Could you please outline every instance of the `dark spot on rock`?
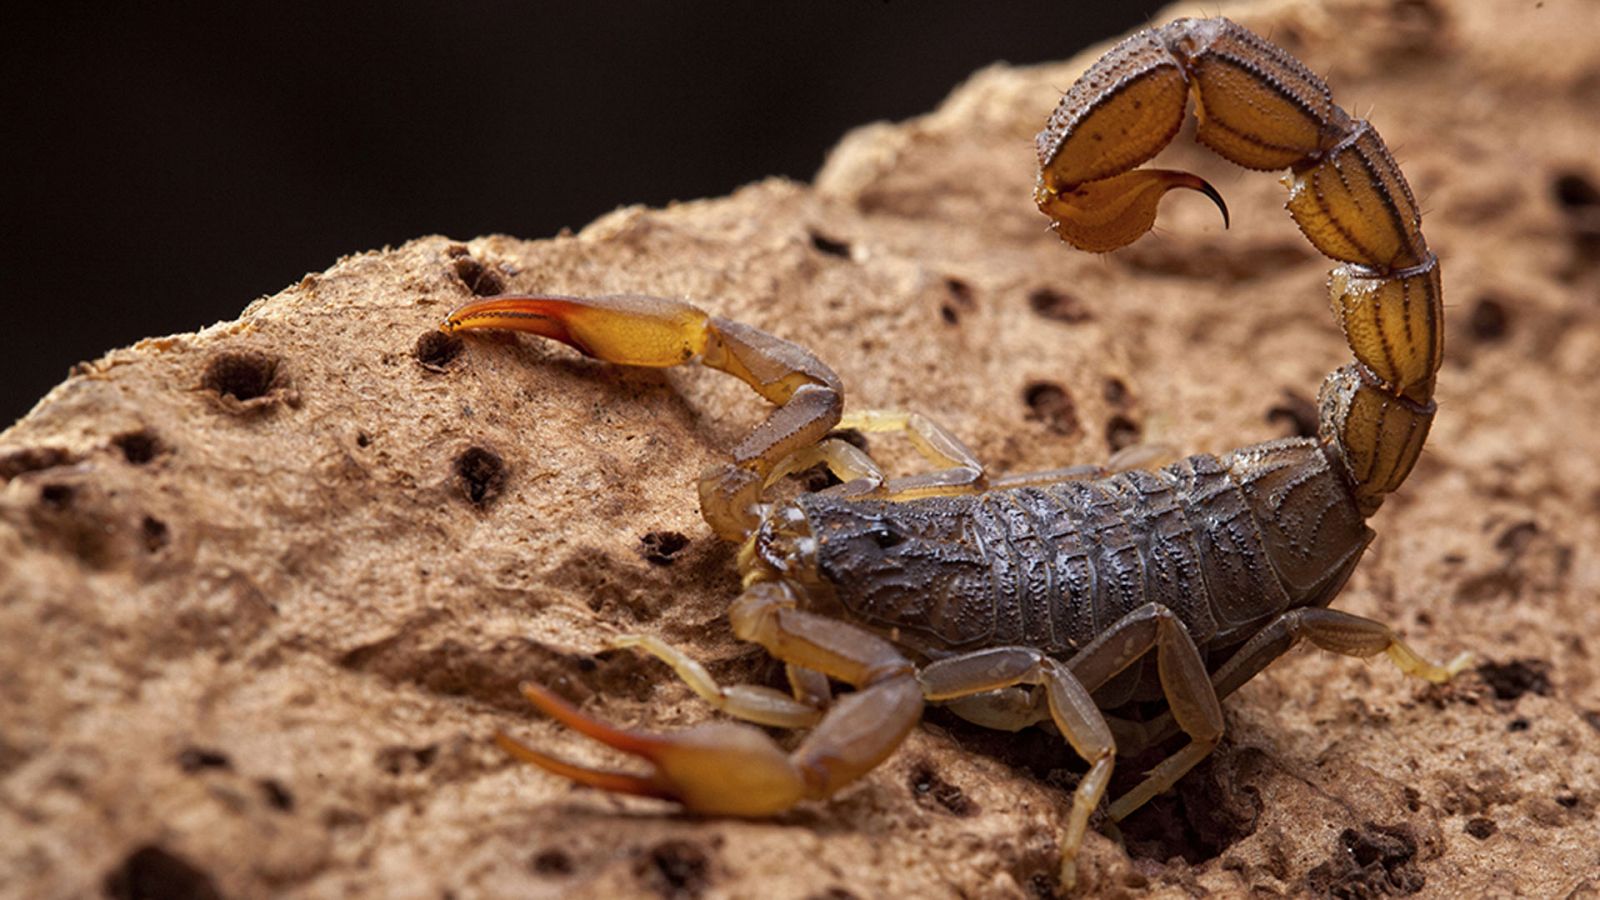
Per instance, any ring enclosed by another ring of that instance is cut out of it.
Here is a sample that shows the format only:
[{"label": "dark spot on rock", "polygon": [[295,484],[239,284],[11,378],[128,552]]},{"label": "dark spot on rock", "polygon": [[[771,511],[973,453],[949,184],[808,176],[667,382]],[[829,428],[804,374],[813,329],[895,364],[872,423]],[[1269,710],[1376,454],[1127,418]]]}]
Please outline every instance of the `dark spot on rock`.
[{"label": "dark spot on rock", "polygon": [[1410,812],[1418,812],[1421,808],[1421,794],[1416,788],[1409,786],[1404,786],[1403,792],[1407,808]]},{"label": "dark spot on rock", "polygon": [[49,447],[32,447],[14,451],[0,457],[0,482],[8,481],[22,474],[68,465],[75,462],[75,458],[63,448]]},{"label": "dark spot on rock", "polygon": [[1476,670],[1478,674],[1493,691],[1497,700],[1512,701],[1529,692],[1542,696],[1549,696],[1553,690],[1549,678],[1550,664],[1543,660],[1532,658],[1523,658],[1500,664],[1490,661],[1479,665]]},{"label": "dark spot on rock", "polygon": [[170,539],[169,528],[163,521],[152,516],[147,515],[142,518],[140,528],[140,539],[145,550],[150,553],[156,553],[167,545]]},{"label": "dark spot on rock", "polygon": [[847,429],[837,429],[828,433],[827,438],[841,440],[866,454],[870,451],[867,437],[861,431],[851,428]]},{"label": "dark spot on rock", "polygon": [[1560,806],[1567,809],[1572,809],[1578,806],[1580,801],[1579,797],[1574,794],[1562,794],[1557,796],[1553,799]]},{"label": "dark spot on rock", "polygon": [[962,313],[976,309],[976,302],[973,290],[967,282],[953,277],[946,277],[944,281],[950,300],[940,306],[941,316],[947,324],[957,324]]},{"label": "dark spot on rock", "polygon": [[207,364],[201,380],[201,387],[222,397],[245,402],[264,397],[277,386],[279,378],[279,362],[276,357],[256,351],[230,351],[215,354]]},{"label": "dark spot on rock", "polygon": [[1554,179],[1552,187],[1555,198],[1559,206],[1568,211],[1579,210],[1592,207],[1600,207],[1600,189],[1586,177],[1577,173],[1568,172],[1560,174]]},{"label": "dark spot on rock", "polygon": [[1284,436],[1295,437],[1316,437],[1319,432],[1319,411],[1315,402],[1304,395],[1292,390],[1283,389],[1283,401],[1267,410],[1266,419],[1269,423],[1284,426]]},{"label": "dark spot on rock", "polygon": [[360,431],[357,433],[356,442],[358,447],[365,448],[369,446],[372,442],[372,438],[366,431]]},{"label": "dark spot on rock", "polygon": [[261,791],[266,802],[275,809],[284,812],[292,812],[294,805],[294,798],[290,791],[280,782],[275,779],[265,778],[257,780],[257,785]]},{"label": "dark spot on rock", "polygon": [[[1265,753],[1255,748],[1234,748],[1225,743],[1167,793],[1153,799],[1122,822],[1125,843],[1130,857],[1164,862],[1176,856],[1194,865],[1219,857],[1231,847],[1256,831],[1263,804],[1257,782],[1273,764]],[[1111,796],[1120,795],[1142,779],[1141,775],[1171,751],[1171,746],[1152,748],[1128,761],[1125,771],[1114,775]]]},{"label": "dark spot on rock", "polygon": [[1463,829],[1465,833],[1479,840],[1484,840],[1498,832],[1498,826],[1493,820],[1483,817],[1476,817],[1469,820],[1465,825]]},{"label": "dark spot on rock", "polygon": [[925,805],[931,801],[956,817],[971,817],[980,811],[977,804],[967,797],[960,788],[943,779],[929,762],[921,761],[913,767],[909,780],[909,786],[914,797],[919,804]]},{"label": "dark spot on rock", "polygon": [[1493,343],[1505,339],[1509,330],[1509,315],[1505,303],[1496,297],[1487,295],[1478,298],[1468,317],[1468,328],[1473,337],[1482,343]]},{"label": "dark spot on rock", "polygon": [[464,343],[459,336],[436,329],[431,329],[419,335],[414,348],[414,355],[420,365],[429,371],[442,372],[450,362],[457,358],[463,349]]},{"label": "dark spot on rock", "polygon": [[1344,829],[1339,838],[1339,847],[1330,859],[1311,870],[1307,876],[1307,887],[1312,894],[1342,898],[1364,898],[1388,895],[1415,894],[1425,885],[1425,877],[1415,863],[1417,844],[1409,829],[1404,826],[1384,826],[1368,823],[1361,829]]},{"label": "dark spot on rock", "polygon": [[1592,710],[1586,710],[1581,713],[1582,717],[1587,724],[1597,732],[1600,732],[1600,711]]},{"label": "dark spot on rock", "polygon": [[[801,482],[805,491],[814,493],[842,483],[825,464],[821,463],[794,473],[788,476]],[[827,439],[838,439],[855,447],[865,453],[869,452],[867,438],[857,429],[836,429],[827,435]]]},{"label": "dark spot on rock", "polygon": [[1457,597],[1464,603],[1484,603],[1503,597],[1514,598],[1522,586],[1523,578],[1519,571],[1509,566],[1500,566],[1493,569],[1470,576],[1462,580],[1456,592]]},{"label": "dark spot on rock", "polygon": [[57,510],[64,510],[70,507],[77,493],[76,488],[71,485],[56,483],[52,483],[41,486],[39,497],[42,504]]},{"label": "dark spot on rock", "polygon": [[1112,377],[1105,380],[1103,388],[1103,395],[1106,402],[1113,407],[1124,407],[1129,403],[1130,397],[1129,390],[1125,382],[1118,378]]},{"label": "dark spot on rock", "polygon": [[1062,386],[1049,382],[1031,382],[1024,387],[1023,399],[1028,408],[1026,419],[1043,423],[1050,431],[1063,436],[1074,436],[1082,433],[1082,427],[1078,417],[1073,399]]},{"label": "dark spot on rock", "polygon": [[824,235],[818,231],[812,230],[809,235],[812,247],[817,251],[825,255],[848,259],[851,254],[851,247],[848,242],[834,239]]},{"label": "dark spot on rock", "polygon": [[822,892],[814,894],[808,896],[807,900],[858,900],[857,895],[850,891],[840,886],[835,885],[824,889]]},{"label": "dark spot on rock", "polygon": [[552,848],[541,851],[532,857],[529,864],[531,870],[537,874],[554,877],[562,877],[572,874],[575,869],[573,861],[565,851],[558,849]]},{"label": "dark spot on rock", "polygon": [[477,296],[492,296],[504,293],[505,288],[504,281],[498,273],[478,259],[470,255],[457,255],[453,264],[454,274],[470,292]]},{"label": "dark spot on rock", "polygon": [[1496,537],[1495,548],[1513,560],[1520,557],[1541,531],[1536,521],[1524,520],[1510,525]]},{"label": "dark spot on rock", "polygon": [[164,448],[153,432],[142,429],[117,435],[112,440],[112,445],[120,449],[127,463],[135,465],[143,465],[152,461]]},{"label": "dark spot on rock", "polygon": [[1573,249],[1581,265],[1600,260],[1600,189],[1588,178],[1580,173],[1562,173],[1553,182],[1553,192],[1558,205],[1568,221]]},{"label": "dark spot on rock", "polygon": [[176,761],[180,769],[187,773],[192,773],[207,769],[231,769],[231,761],[228,756],[221,752],[205,748],[195,747],[187,747],[176,756]]},{"label": "dark spot on rock", "polygon": [[640,551],[646,560],[654,565],[665,566],[671,565],[677,557],[690,543],[690,539],[681,533],[673,531],[653,531],[640,537]]},{"label": "dark spot on rock", "polygon": [[375,757],[376,764],[383,771],[392,776],[398,776],[418,773],[430,767],[437,757],[437,745],[428,745],[421,747],[395,745],[380,748]]},{"label": "dark spot on rock", "polygon": [[1109,449],[1114,452],[1139,443],[1141,435],[1141,428],[1134,420],[1122,415],[1114,415],[1108,421],[1106,429],[1106,438]]},{"label": "dark spot on rock", "polygon": [[835,485],[842,483],[824,463],[819,463],[806,469],[792,473],[789,477],[798,480],[802,485],[804,491],[812,493],[818,492]]},{"label": "dark spot on rock", "polygon": [[1075,296],[1047,288],[1037,288],[1028,295],[1028,308],[1041,317],[1070,324],[1079,324],[1091,319],[1092,315]]},{"label": "dark spot on rock", "polygon": [[481,508],[486,506],[502,493],[507,477],[504,462],[498,454],[481,447],[473,446],[459,455],[454,462],[454,469],[463,494],[470,503]]},{"label": "dark spot on rock", "polygon": [[668,840],[655,845],[635,867],[635,873],[645,886],[665,898],[696,898],[702,896],[710,884],[710,860],[705,851],[695,843],[684,840]]},{"label": "dark spot on rock", "polygon": [[134,851],[104,877],[103,889],[106,896],[115,900],[219,900],[222,895],[208,875],[183,859],[157,846],[145,845]]},{"label": "dark spot on rock", "polygon": [[1507,732],[1520,732],[1527,731],[1530,727],[1530,723],[1528,719],[1519,716],[1513,719],[1507,724]]}]

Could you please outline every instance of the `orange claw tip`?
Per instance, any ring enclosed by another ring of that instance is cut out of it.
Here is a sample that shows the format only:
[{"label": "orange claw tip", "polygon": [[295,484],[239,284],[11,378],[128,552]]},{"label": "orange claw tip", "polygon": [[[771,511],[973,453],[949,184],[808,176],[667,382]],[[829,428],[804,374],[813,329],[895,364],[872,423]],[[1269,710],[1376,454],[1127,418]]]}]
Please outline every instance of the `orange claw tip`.
[{"label": "orange claw tip", "polygon": [[566,321],[577,311],[582,311],[582,302],[572,298],[523,295],[500,295],[469,301],[451,311],[440,326],[444,332],[453,333],[461,330],[502,329],[529,332],[566,343],[584,352],[589,352],[573,335]]},{"label": "orange claw tip", "polygon": [[661,749],[662,739],[614,728],[599,720],[586,715],[547,688],[532,682],[523,682],[518,687],[526,699],[539,710],[577,732],[623,752],[650,759]]},{"label": "orange claw tip", "polygon": [[534,749],[502,732],[495,732],[495,742],[500,748],[516,759],[581,784],[606,791],[669,800],[674,799],[674,795],[649,777],[620,772],[592,769],[572,764]]}]

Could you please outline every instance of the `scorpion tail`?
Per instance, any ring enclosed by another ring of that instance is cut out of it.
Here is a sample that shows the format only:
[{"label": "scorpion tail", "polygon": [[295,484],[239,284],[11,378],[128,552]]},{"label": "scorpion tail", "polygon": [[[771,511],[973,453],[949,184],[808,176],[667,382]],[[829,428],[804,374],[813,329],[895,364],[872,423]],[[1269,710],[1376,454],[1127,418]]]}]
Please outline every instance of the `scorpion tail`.
[{"label": "scorpion tail", "polygon": [[1341,263],[1331,275],[1332,305],[1357,361],[1330,374],[1322,387],[1320,436],[1326,449],[1339,460],[1360,510],[1368,516],[1404,481],[1418,457],[1434,414],[1433,387],[1442,356],[1442,306],[1438,263],[1422,236],[1417,202],[1377,131],[1333,103],[1328,85],[1283,50],[1226,19],[1184,19],[1130,38],[1103,57],[1070,89],[1037,142],[1042,167],[1036,197],[1064,240],[1088,251],[1104,251],[1131,242],[1150,228],[1159,196],[1174,187],[1210,188],[1194,176],[1134,168],[1153,157],[1178,132],[1189,93],[1195,96],[1197,140],[1233,163],[1254,170],[1290,169],[1288,210],[1307,239],[1323,254]]}]

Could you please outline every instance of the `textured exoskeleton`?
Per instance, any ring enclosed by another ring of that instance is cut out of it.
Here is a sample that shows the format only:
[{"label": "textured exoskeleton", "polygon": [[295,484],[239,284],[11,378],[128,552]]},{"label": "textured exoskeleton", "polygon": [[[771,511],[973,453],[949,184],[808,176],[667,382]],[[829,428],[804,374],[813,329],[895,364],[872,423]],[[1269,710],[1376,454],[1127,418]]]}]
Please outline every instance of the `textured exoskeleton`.
[{"label": "textured exoskeleton", "polygon": [[[918,413],[843,412],[843,387],[829,368],[802,347],[677,301],[646,297],[504,296],[472,302],[450,314],[446,331],[509,327],[557,339],[601,360],[647,367],[697,362],[736,375],[777,408],[700,481],[702,513],[718,535],[739,543],[744,589],[728,613],[734,632],[787,662],[791,690],[719,685],[691,657],[647,634],[619,641],[660,657],[719,710],[750,722],[812,729],[788,754],[757,729],[719,721],[670,735],[616,730],[572,708],[540,685],[523,685],[529,700],[570,727],[651,763],[647,774],[597,771],[569,764],[502,735],[505,749],[552,772],[607,790],[667,798],[701,813],[763,815],[834,794],[891,754],[931,701],[983,725],[1012,730],[1048,721],[1089,764],[1061,830],[1062,881],[1069,886],[1088,818],[1105,794],[1115,757],[1183,733],[1189,739],[1108,808],[1118,820],[1172,784],[1215,747],[1225,726],[1218,702],[1301,639],[1352,657],[1386,653],[1406,673],[1441,682],[1465,665],[1465,655],[1443,667],[1424,661],[1383,624],[1328,608],[1373,536],[1365,521],[1410,473],[1434,415],[1433,388],[1442,353],[1439,268],[1422,235],[1412,193],[1375,130],[1334,104],[1326,84],[1282,50],[1226,19],[1184,20],[1137,34],[1115,47],[1071,87],[1040,137],[1037,202],[1066,242],[1097,253],[1123,246],[1150,230],[1163,193],[1185,187],[1222,201],[1210,184],[1189,173],[1140,168],[1176,135],[1192,95],[1201,143],[1247,169],[1289,169],[1289,212],[1314,247],[1339,262],[1332,275],[1333,305],[1356,359],[1328,376],[1321,391],[1319,437],[1273,441],[1146,471],[1117,464],[997,478],[952,434]],[[828,434],[840,427],[907,435],[937,471],[888,481],[865,453]],[[783,475],[825,463],[843,484],[785,502],[767,501],[764,490]],[[1120,715],[1135,702],[1163,701],[1165,711],[1139,721]],[[855,689],[835,698],[832,681]]]}]

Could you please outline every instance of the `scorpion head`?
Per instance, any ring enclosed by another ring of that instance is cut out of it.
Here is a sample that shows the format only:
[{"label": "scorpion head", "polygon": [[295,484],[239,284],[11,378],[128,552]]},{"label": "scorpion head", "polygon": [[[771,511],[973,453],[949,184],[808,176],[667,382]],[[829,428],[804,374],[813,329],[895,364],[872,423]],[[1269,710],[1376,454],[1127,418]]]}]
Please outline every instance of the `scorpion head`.
[{"label": "scorpion head", "polygon": [[742,555],[742,570],[746,572],[757,571],[763,572],[769,577],[794,581],[807,580],[816,570],[816,545],[806,513],[794,503],[782,503],[772,508],[763,518]]},{"label": "scorpion head", "polygon": [[983,615],[968,615],[968,604],[950,598],[988,598],[989,563],[975,537],[969,533],[972,497],[931,497],[899,502],[820,493],[804,495],[793,504],[809,524],[810,551],[807,590],[814,603],[833,602],[853,616],[875,625],[932,636],[942,643],[957,644],[971,637],[973,630],[983,628]]},{"label": "scorpion head", "polygon": [[781,579],[819,601],[840,591],[847,594],[866,588],[888,584],[936,564],[940,546],[949,539],[938,518],[925,515],[920,505],[861,499],[824,493],[808,495],[772,508],[746,547],[742,561],[747,580]]}]

